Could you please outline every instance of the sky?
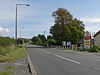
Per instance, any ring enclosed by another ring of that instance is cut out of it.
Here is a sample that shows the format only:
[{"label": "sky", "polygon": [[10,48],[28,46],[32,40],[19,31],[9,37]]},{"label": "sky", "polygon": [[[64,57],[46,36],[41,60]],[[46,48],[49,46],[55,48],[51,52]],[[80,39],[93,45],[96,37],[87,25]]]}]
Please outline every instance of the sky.
[{"label": "sky", "polygon": [[0,35],[3,36],[15,37],[15,20],[16,8],[16,4],[28,4],[32,5],[28,7],[23,5],[24,6],[18,6],[18,36],[19,38],[21,33],[21,37],[28,38],[32,38],[33,36],[37,36],[39,34],[44,34],[44,30],[46,36],[50,34],[49,31],[52,25],[53,27],[54,23],[54,20],[52,16],[51,16],[53,12],[57,10],[59,8],[64,8],[68,10],[73,16],[73,17],[78,19],[82,21],[85,25],[85,31],[88,31],[92,33],[95,33],[100,30],[100,0],[0,0]]}]

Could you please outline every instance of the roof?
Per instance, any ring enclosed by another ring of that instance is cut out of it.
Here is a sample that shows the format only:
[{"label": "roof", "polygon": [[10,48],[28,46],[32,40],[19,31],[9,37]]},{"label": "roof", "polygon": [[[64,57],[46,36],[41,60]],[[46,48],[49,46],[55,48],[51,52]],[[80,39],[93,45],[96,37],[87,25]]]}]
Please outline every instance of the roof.
[{"label": "roof", "polygon": [[100,29],[96,34],[95,33],[93,37],[97,36],[100,32]]}]

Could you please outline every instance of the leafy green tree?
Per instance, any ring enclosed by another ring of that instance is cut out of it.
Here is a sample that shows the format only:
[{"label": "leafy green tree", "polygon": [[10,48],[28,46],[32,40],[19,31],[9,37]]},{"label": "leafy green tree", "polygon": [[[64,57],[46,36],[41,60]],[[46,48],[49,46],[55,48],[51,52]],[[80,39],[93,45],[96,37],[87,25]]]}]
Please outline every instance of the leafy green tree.
[{"label": "leafy green tree", "polygon": [[35,44],[42,44],[42,42],[40,38],[36,36],[35,36],[30,40]]},{"label": "leafy green tree", "polygon": [[53,36],[49,35],[47,36],[47,40],[52,39],[53,39]]},{"label": "leafy green tree", "polygon": [[73,17],[70,13],[70,11],[69,13],[66,9],[62,8],[58,8],[58,10],[53,12],[52,17],[54,17],[54,24],[55,22],[54,26],[51,27],[50,32],[53,36],[54,38],[57,42],[57,43],[61,44],[63,40],[64,41],[72,41],[72,43],[78,43],[76,42],[82,38],[82,34],[84,30],[84,24],[82,23],[83,22],[76,19],[77,18],[73,19]]},{"label": "leafy green tree", "polygon": [[83,22],[78,20],[77,18],[73,19],[69,24],[69,28],[71,32],[71,37],[70,35],[71,38],[69,39],[73,42],[72,43],[76,44],[74,43],[77,43],[77,41],[83,38],[84,26]]},{"label": "leafy green tree", "polygon": [[40,35],[39,33],[38,37],[41,39],[42,43],[45,43],[46,41],[46,37],[44,35]]},{"label": "leafy green tree", "polygon": [[[70,24],[69,23],[72,19],[72,15],[70,14],[71,13],[66,10],[67,9],[62,8],[57,9],[59,10],[53,12],[52,17],[54,17],[55,22],[54,20],[55,23],[54,26],[51,27],[50,32],[58,43],[60,42],[61,44],[61,41],[66,40],[64,41],[70,40],[70,37],[71,33],[68,26],[66,26]],[[67,37],[66,38],[66,36],[67,36]]]}]

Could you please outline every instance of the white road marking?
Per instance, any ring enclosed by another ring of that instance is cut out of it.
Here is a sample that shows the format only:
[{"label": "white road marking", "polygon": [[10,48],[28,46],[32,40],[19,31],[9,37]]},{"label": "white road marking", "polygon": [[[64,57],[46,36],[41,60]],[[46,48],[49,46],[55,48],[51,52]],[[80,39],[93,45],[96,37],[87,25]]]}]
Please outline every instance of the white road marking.
[{"label": "white road marking", "polygon": [[54,55],[60,58],[65,59],[65,60],[73,62],[77,64],[81,64],[80,63],[71,59],[67,58],[57,55]]},{"label": "white road marking", "polygon": [[74,60],[68,58],[62,57],[64,56],[57,55],[47,51],[43,50],[40,50],[48,54],[50,54],[60,58],[65,60],[70,61],[77,64],[81,64],[80,63]]},{"label": "white road marking", "polygon": [[51,53],[47,51],[43,51],[46,52],[44,53],[51,54]]}]

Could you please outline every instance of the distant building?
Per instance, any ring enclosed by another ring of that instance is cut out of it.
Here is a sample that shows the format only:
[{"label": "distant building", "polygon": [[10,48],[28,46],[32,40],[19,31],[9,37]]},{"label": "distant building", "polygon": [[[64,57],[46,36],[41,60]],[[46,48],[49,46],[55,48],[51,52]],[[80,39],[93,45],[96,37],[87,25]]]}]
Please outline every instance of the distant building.
[{"label": "distant building", "polygon": [[98,47],[99,46],[100,49],[100,30],[93,36],[94,38],[94,45],[95,43]]}]

